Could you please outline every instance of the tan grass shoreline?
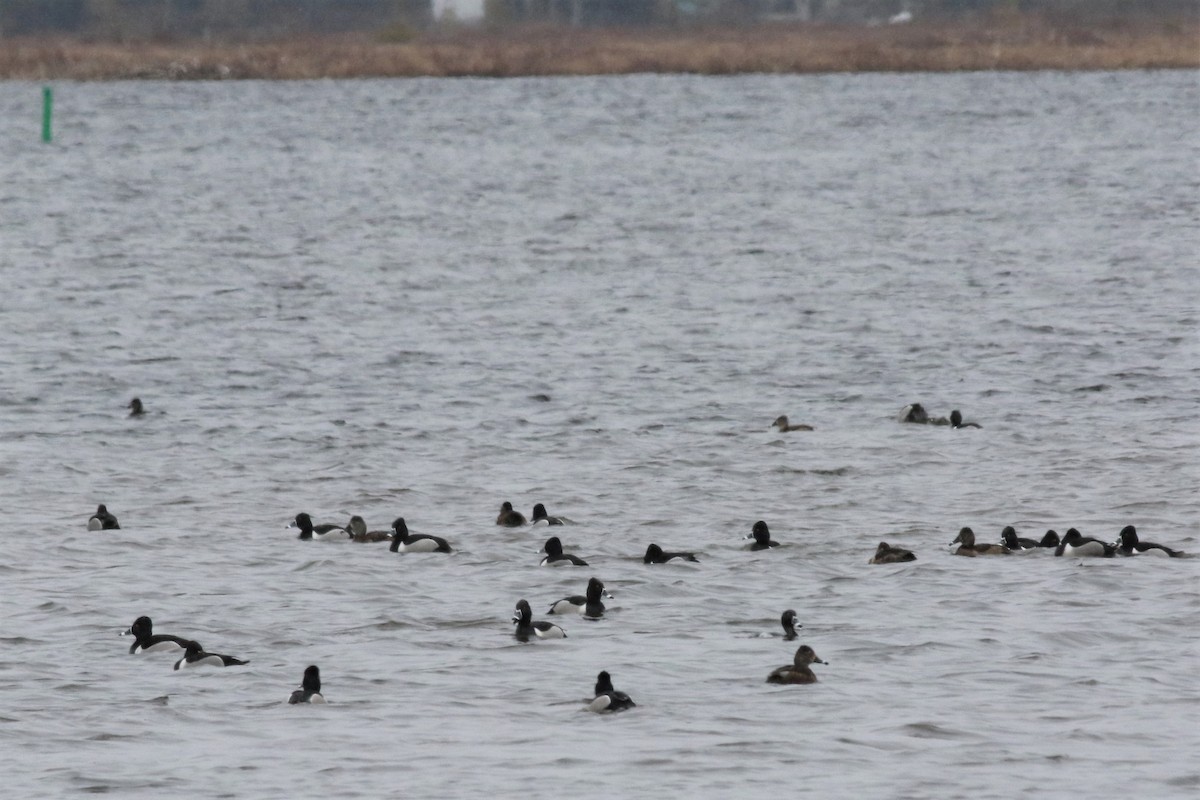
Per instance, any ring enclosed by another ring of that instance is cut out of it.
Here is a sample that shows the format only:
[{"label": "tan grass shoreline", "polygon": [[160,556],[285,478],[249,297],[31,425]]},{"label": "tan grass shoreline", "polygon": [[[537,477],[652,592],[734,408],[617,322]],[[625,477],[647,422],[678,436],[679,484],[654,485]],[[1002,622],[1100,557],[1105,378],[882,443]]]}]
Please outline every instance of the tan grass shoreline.
[{"label": "tan grass shoreline", "polygon": [[1018,19],[1001,23],[927,24],[865,28],[789,25],[681,30],[660,29],[608,31],[535,28],[501,31],[465,29],[427,33],[405,43],[383,43],[365,35],[251,43],[104,43],[62,39],[0,40],[0,80],[255,79],[292,80],[329,78],[589,75],[643,73],[693,73],[698,74],[1044,70],[1200,69],[1200,24],[1196,20],[1053,25],[1041,20]]}]

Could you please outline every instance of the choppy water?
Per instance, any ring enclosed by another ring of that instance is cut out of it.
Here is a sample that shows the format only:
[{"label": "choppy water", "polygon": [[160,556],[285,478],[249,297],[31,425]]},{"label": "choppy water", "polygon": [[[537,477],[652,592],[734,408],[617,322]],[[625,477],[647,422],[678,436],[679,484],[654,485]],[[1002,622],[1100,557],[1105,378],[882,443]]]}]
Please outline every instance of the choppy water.
[{"label": "choppy water", "polygon": [[[1184,797],[1200,787],[1200,560],[960,559],[944,547],[964,524],[993,541],[1006,523],[1031,536],[1072,526],[1107,539],[1132,522],[1146,539],[1197,551],[1199,84],[1191,73],[1125,73],[273,83],[60,85],[56,143],[37,143],[38,86],[0,84],[0,501],[5,517],[0,665],[0,771],[12,796],[380,797],[384,796],[667,797]],[[402,514],[414,530],[448,537],[456,556],[394,556],[384,546],[297,542],[283,527],[301,509],[329,522],[360,513],[376,529]],[[603,621],[565,620],[566,641],[517,645],[508,618],[522,596],[539,615],[594,574],[617,595]],[[172,673],[170,655],[129,656],[117,633],[137,616],[252,662],[245,668]],[[502,500],[575,518],[564,540],[591,568],[553,571],[536,566],[545,529],[503,530],[492,524]],[[804,641],[828,661],[816,686],[768,687],[765,674],[790,660],[795,645],[768,636],[787,607],[799,610]],[[601,668],[640,705],[612,718],[578,712]],[[911,400],[983,423],[975,432],[898,424],[894,414]],[[307,663],[321,665],[328,707],[284,706]],[[699,565],[647,567],[639,559],[647,543],[699,551]],[[866,566],[881,538],[917,551],[916,564]],[[748,554],[740,537],[764,518],[783,548]],[[101,501],[121,518],[122,531],[87,534],[84,521]],[[767,425],[784,412],[816,431],[778,435]],[[129,421],[123,406],[137,394],[151,414]]]}]

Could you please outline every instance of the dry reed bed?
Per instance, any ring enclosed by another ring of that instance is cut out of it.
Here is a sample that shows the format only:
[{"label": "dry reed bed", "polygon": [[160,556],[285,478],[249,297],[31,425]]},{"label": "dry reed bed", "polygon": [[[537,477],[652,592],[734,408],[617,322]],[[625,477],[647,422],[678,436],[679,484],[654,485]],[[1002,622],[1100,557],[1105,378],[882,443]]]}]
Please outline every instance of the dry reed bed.
[{"label": "dry reed bed", "polygon": [[455,32],[435,32],[406,43],[381,43],[365,37],[322,38],[247,44],[189,43],[92,43],[69,40],[9,40],[0,45],[0,78],[33,80],[192,79],[298,79],[371,77],[585,75],[649,72],[714,74],[848,72],[859,71],[1096,70],[1200,67],[1200,24],[1194,21],[1129,25],[1052,25],[1040,20],[1018,20],[1001,24],[955,25],[918,24],[865,29],[812,26],[767,26],[725,29],[600,31],[535,28],[494,32],[466,29]]}]

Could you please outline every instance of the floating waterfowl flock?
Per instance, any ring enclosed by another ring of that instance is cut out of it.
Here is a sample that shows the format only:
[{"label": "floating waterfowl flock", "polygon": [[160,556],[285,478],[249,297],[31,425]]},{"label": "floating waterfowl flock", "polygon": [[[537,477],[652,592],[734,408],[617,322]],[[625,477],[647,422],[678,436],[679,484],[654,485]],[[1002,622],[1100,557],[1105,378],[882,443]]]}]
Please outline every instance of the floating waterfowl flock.
[{"label": "floating waterfowl flock", "polygon": [[[951,544],[953,555],[970,557],[1053,551],[1055,556],[1111,558],[1117,556],[1188,557],[1184,552],[1140,539],[1135,527],[1127,524],[1112,543],[1086,536],[1073,526],[1061,537],[1051,528],[1039,539],[1020,537],[1013,526],[1004,526],[998,543],[978,542],[972,527],[963,526]],[[389,551],[400,553],[455,553],[449,543],[441,537],[410,532],[403,517],[395,518],[389,531],[370,531],[362,517],[355,514],[344,527],[335,523],[315,524],[307,512],[299,512],[288,527],[299,531],[297,538],[304,541],[390,542]],[[195,638],[154,633],[151,617],[139,616],[123,634],[135,637],[128,653],[183,652],[174,663],[174,671],[206,666],[219,668],[249,665],[248,659],[207,651]],[[577,614],[590,621],[603,619],[606,609],[603,600],[613,598],[599,578],[590,577],[583,595],[573,595],[554,602],[546,613],[554,615]],[[533,620],[530,604],[524,597],[516,603],[512,619],[515,637],[520,643],[568,638],[563,626],[544,620]],[[812,684],[818,681],[811,664],[826,664],[808,644],[797,648],[791,664],[776,668],[767,676],[767,684]],[[626,693],[614,690],[609,672],[598,673],[593,698],[584,709],[598,713],[622,711],[637,706]],[[542,503],[535,504],[529,521],[507,501],[502,504],[495,525],[512,528],[534,525],[564,526],[571,520],[550,516]],[[288,704],[324,704],[319,667],[310,664],[304,671],[300,686],[288,697]],[[901,411],[900,421],[919,424],[946,425],[956,428],[980,428],[978,424],[963,421],[960,411],[952,411],[950,419],[932,418],[918,402]],[[588,566],[588,562],[564,551],[561,539],[555,535],[544,541],[542,566]],[[651,542],[642,557],[643,564],[700,563],[694,552],[666,550]],[[918,560],[913,551],[880,541],[868,564],[900,564]],[[763,519],[750,526],[748,551],[764,551],[780,547]],[[120,530],[116,517],[102,503],[88,520],[88,530]],[[788,608],[779,619],[785,642],[797,639],[797,612]],[[813,430],[807,425],[791,426],[783,415],[772,424],[781,431]],[[145,412],[135,397],[132,417]]]}]

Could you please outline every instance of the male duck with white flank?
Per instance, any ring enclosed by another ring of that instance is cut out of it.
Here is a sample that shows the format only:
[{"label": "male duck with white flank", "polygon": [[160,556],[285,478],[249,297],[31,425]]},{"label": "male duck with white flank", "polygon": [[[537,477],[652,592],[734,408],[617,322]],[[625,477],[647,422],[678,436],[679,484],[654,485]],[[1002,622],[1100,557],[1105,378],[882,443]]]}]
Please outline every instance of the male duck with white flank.
[{"label": "male duck with white flank", "polygon": [[553,639],[566,638],[566,631],[559,626],[545,621],[532,621],[532,613],[530,605],[525,599],[521,599],[516,605],[512,619],[515,626],[514,634],[518,641],[528,642],[532,636],[538,639]]},{"label": "male duck with white flank", "polygon": [[611,681],[611,677],[607,671],[601,671],[598,675],[594,690],[595,698],[585,707],[588,711],[599,713],[617,712],[636,707],[636,703],[625,693],[615,690]]},{"label": "male duck with white flank", "polygon": [[393,534],[390,552],[445,553],[453,552],[446,540],[436,536],[421,534],[409,534],[404,518],[399,517],[392,524]]}]

